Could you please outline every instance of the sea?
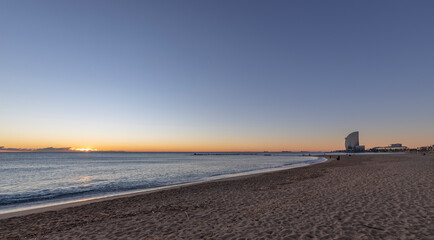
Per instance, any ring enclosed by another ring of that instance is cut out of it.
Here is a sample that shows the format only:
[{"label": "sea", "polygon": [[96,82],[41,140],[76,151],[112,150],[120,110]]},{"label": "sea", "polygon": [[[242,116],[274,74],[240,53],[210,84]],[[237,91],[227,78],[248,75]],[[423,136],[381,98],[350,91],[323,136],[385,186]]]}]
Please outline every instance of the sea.
[{"label": "sea", "polygon": [[171,186],[207,181],[236,176],[305,166],[326,160],[312,155],[323,153],[300,153],[286,152],[270,153],[266,152],[252,153],[141,153],[109,152],[69,152],[65,153],[17,152],[1,152],[0,157],[0,214],[4,213],[79,201],[136,192],[144,191]]}]

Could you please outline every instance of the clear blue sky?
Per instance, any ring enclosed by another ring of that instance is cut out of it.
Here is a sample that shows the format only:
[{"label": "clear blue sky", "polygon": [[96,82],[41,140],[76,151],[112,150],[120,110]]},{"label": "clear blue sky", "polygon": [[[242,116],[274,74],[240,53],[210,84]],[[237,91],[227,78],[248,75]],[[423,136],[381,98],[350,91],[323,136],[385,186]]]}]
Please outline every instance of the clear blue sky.
[{"label": "clear blue sky", "polygon": [[371,147],[398,142],[411,146],[434,144],[434,1],[15,1],[0,1],[0,112],[0,146],[23,147],[93,147],[102,149],[179,151],[184,150],[331,150],[343,148],[343,137],[353,130],[360,130],[361,143]]}]

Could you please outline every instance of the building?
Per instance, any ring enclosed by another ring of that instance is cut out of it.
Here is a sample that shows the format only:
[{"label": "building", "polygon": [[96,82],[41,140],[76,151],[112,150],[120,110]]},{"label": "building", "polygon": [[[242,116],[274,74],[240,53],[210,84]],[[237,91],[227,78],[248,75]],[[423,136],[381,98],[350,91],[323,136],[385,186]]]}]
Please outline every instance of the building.
[{"label": "building", "polygon": [[418,147],[417,150],[420,151],[434,151],[434,145],[430,146],[428,146]]},{"label": "building", "polygon": [[355,151],[353,150],[357,147],[355,146],[359,146],[359,133],[360,132],[356,131],[351,133],[345,138],[345,147],[346,151]]},{"label": "building", "polygon": [[359,145],[359,133],[360,132],[356,131],[351,133],[345,138],[345,147],[346,151],[355,152],[360,152],[365,151],[365,146],[364,146]]},{"label": "building", "polygon": [[404,146],[401,145],[403,144],[397,143],[393,144],[388,145],[390,146],[384,147],[375,147],[371,149],[371,151],[376,152],[398,152],[407,151],[408,149],[408,147]]}]

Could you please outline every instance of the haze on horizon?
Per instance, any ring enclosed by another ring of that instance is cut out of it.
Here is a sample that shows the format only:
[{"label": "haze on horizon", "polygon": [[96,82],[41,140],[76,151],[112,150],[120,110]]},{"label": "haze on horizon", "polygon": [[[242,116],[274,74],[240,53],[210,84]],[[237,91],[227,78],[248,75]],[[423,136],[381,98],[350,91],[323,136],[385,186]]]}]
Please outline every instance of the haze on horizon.
[{"label": "haze on horizon", "polygon": [[96,148],[101,150],[148,151],[322,151],[343,149],[344,137],[352,131],[360,131],[360,142],[368,148],[398,142],[410,147],[434,144],[434,26],[434,1],[165,1],[16,1],[0,1],[0,87],[0,146],[15,148]]}]

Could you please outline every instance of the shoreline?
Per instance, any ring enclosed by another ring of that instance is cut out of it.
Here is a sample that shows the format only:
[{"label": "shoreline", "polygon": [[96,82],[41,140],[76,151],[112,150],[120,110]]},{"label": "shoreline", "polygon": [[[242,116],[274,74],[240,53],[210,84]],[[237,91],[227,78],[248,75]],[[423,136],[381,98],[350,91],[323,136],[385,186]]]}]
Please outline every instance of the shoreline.
[{"label": "shoreline", "polygon": [[365,155],[341,156],[339,161],[334,158],[319,164],[268,173],[238,177],[234,179],[223,179],[160,191],[90,203],[83,205],[4,219],[0,219],[0,238],[11,239],[35,238],[40,239],[117,239],[121,238],[138,239],[261,239],[431,239],[434,234],[434,155],[406,154],[394,155]]},{"label": "shoreline", "polygon": [[165,191],[191,186],[221,181],[228,181],[252,177],[264,174],[271,173],[293,169],[307,167],[322,163],[325,163],[330,160],[322,155],[311,155],[318,158],[315,163],[298,163],[275,168],[263,169],[231,174],[220,175],[206,178],[193,182],[164,186],[153,188],[128,191],[116,194],[117,193],[112,194],[68,201],[64,201],[56,203],[41,204],[33,206],[0,211],[0,220],[4,219],[49,211],[55,211],[67,208],[85,205],[88,204],[115,199],[131,197],[144,194],[151,194],[156,192]]}]

